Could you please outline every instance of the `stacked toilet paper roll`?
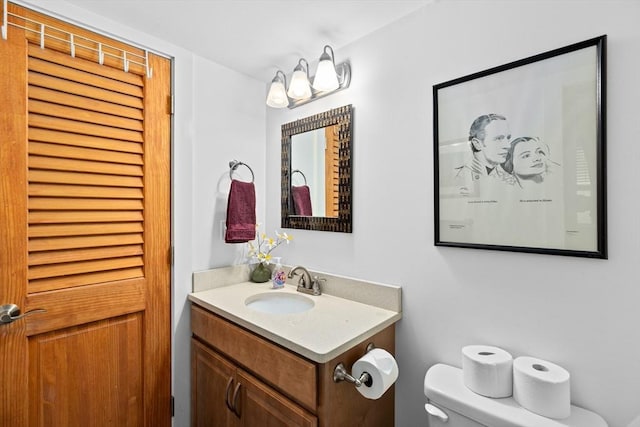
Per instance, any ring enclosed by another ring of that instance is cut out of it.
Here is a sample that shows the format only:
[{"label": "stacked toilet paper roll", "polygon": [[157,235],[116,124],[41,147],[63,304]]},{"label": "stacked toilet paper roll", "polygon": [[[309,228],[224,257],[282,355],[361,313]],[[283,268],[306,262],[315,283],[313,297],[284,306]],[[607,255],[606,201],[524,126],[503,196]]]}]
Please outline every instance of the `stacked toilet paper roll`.
[{"label": "stacked toilet paper roll", "polygon": [[360,394],[369,399],[378,399],[393,385],[397,378],[399,372],[397,363],[394,357],[388,351],[378,348],[374,348],[368,352],[354,363],[352,367],[352,374],[355,378],[359,378],[365,371],[369,374],[371,381],[356,388]]},{"label": "stacked toilet paper roll", "polygon": [[504,350],[494,346],[478,345],[469,345],[462,348],[462,359],[463,381],[467,388],[483,396],[494,398],[502,398],[512,396],[513,376],[512,364],[513,360],[511,354]]},{"label": "stacked toilet paper roll", "polygon": [[570,395],[570,374],[563,368],[550,362],[532,357],[517,357],[513,363],[513,395],[516,402],[525,409],[540,415],[551,418],[561,419],[569,417],[571,412]]}]

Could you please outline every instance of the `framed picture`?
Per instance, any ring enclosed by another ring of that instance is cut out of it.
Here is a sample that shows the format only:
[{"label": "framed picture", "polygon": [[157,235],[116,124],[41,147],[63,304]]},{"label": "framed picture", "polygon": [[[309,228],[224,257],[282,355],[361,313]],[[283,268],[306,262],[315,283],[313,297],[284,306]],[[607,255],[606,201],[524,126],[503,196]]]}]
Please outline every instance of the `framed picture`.
[{"label": "framed picture", "polygon": [[606,35],[442,83],[434,86],[435,245],[598,258],[607,258],[606,231],[605,80]]}]

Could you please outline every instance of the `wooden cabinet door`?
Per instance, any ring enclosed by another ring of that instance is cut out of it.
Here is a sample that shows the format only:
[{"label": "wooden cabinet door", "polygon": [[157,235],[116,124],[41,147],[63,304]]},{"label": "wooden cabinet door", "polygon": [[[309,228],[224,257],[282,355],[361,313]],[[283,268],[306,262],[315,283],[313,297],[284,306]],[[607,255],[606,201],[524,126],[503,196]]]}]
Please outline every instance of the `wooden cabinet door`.
[{"label": "wooden cabinet door", "polygon": [[145,51],[9,3],[9,22],[28,27],[29,31],[10,24],[6,40],[0,38],[0,172],[0,304],[16,304],[23,313],[35,309],[47,310],[0,326],[0,425],[17,427],[38,426],[171,426],[170,399],[171,382],[170,337],[170,113],[167,102],[170,96],[171,68],[169,59],[147,55],[154,75],[117,53],[125,49],[145,57]]},{"label": "wooden cabinet door", "polygon": [[236,367],[196,340],[192,339],[192,420],[192,427],[230,427],[237,424],[236,416],[229,407],[232,403],[234,389],[237,385],[235,378]]},{"label": "wooden cabinet door", "polygon": [[247,427],[317,427],[317,418],[268,386],[244,371],[239,369],[237,373],[237,379],[242,394],[236,409],[240,413],[241,425]]}]

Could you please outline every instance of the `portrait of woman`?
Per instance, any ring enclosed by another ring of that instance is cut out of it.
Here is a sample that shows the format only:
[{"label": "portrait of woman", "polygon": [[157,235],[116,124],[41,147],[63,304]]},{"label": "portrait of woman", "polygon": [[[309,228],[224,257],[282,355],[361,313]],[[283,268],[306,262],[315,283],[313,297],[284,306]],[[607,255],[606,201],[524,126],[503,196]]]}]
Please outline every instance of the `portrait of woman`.
[{"label": "portrait of woman", "polygon": [[549,146],[537,137],[518,137],[511,141],[509,150],[505,161],[502,165],[504,170],[512,176],[513,184],[523,188],[530,185],[543,183],[550,170],[551,165],[558,165],[551,160]]}]

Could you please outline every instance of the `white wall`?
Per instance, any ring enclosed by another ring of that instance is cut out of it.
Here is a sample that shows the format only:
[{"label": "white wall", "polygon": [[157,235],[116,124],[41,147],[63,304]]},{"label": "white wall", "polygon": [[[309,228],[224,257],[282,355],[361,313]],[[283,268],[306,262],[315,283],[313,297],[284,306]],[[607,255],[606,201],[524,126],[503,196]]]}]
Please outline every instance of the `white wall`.
[{"label": "white wall", "polygon": [[[256,176],[258,214],[264,213],[265,116],[265,84],[204,59],[166,41],[144,34],[61,1],[49,0],[16,1],[16,2],[133,42],[173,58],[175,107],[172,148],[172,234],[175,256],[172,278],[172,308],[173,390],[176,414],[174,420],[175,427],[190,426],[190,333],[189,306],[186,299],[191,289],[192,271],[233,263],[240,249],[226,245],[219,238],[219,221],[224,219],[228,189],[230,183],[228,161],[238,159],[250,165]],[[239,179],[249,178],[248,171],[238,169]]]},{"label": "white wall", "polygon": [[[630,427],[634,420],[640,420],[640,287],[636,276],[640,248],[639,202],[637,194],[640,123],[640,55],[640,1],[472,1],[437,2],[336,52],[337,61],[350,60],[354,72],[350,89],[293,110],[267,110],[267,223],[271,229],[280,225],[279,187],[280,124],[346,104],[354,104],[353,203],[353,234],[291,230],[295,240],[283,259],[287,264],[301,264],[317,270],[403,285],[403,318],[397,326],[397,358],[401,369],[396,391],[396,416],[398,427],[425,426],[423,379],[428,367],[440,361],[460,367],[460,347],[476,343],[498,345],[516,356],[529,355],[552,361],[568,369],[572,376],[572,399],[575,404],[600,413],[612,427]],[[608,34],[607,124],[609,260],[604,260],[438,247],[433,247],[433,130],[432,85],[597,36]]]},{"label": "white wall", "polygon": [[[193,143],[191,165],[175,154],[183,140],[174,138],[174,161],[176,165],[174,176],[174,230],[175,253],[173,305],[174,309],[174,395],[176,399],[176,414],[173,425],[180,427],[190,425],[190,307],[185,297],[192,291],[191,272],[238,263],[245,245],[229,245],[224,243],[221,225],[225,220],[230,179],[229,172],[229,161],[236,159],[250,165],[255,177],[258,216],[264,211],[265,117],[264,99],[265,93],[264,83],[254,80],[207,60],[193,56],[192,91],[179,94],[191,97],[193,104]],[[185,206],[181,206],[176,186],[179,180],[183,180],[191,196],[191,200],[184,200]],[[233,175],[236,179],[251,180],[251,172],[241,165]],[[191,245],[189,250],[177,245],[180,240]],[[190,234],[190,241],[178,235],[183,231]],[[183,125],[177,116],[174,122],[176,127]],[[178,269],[178,262],[185,266]],[[180,219],[187,220],[178,225]]]}]

